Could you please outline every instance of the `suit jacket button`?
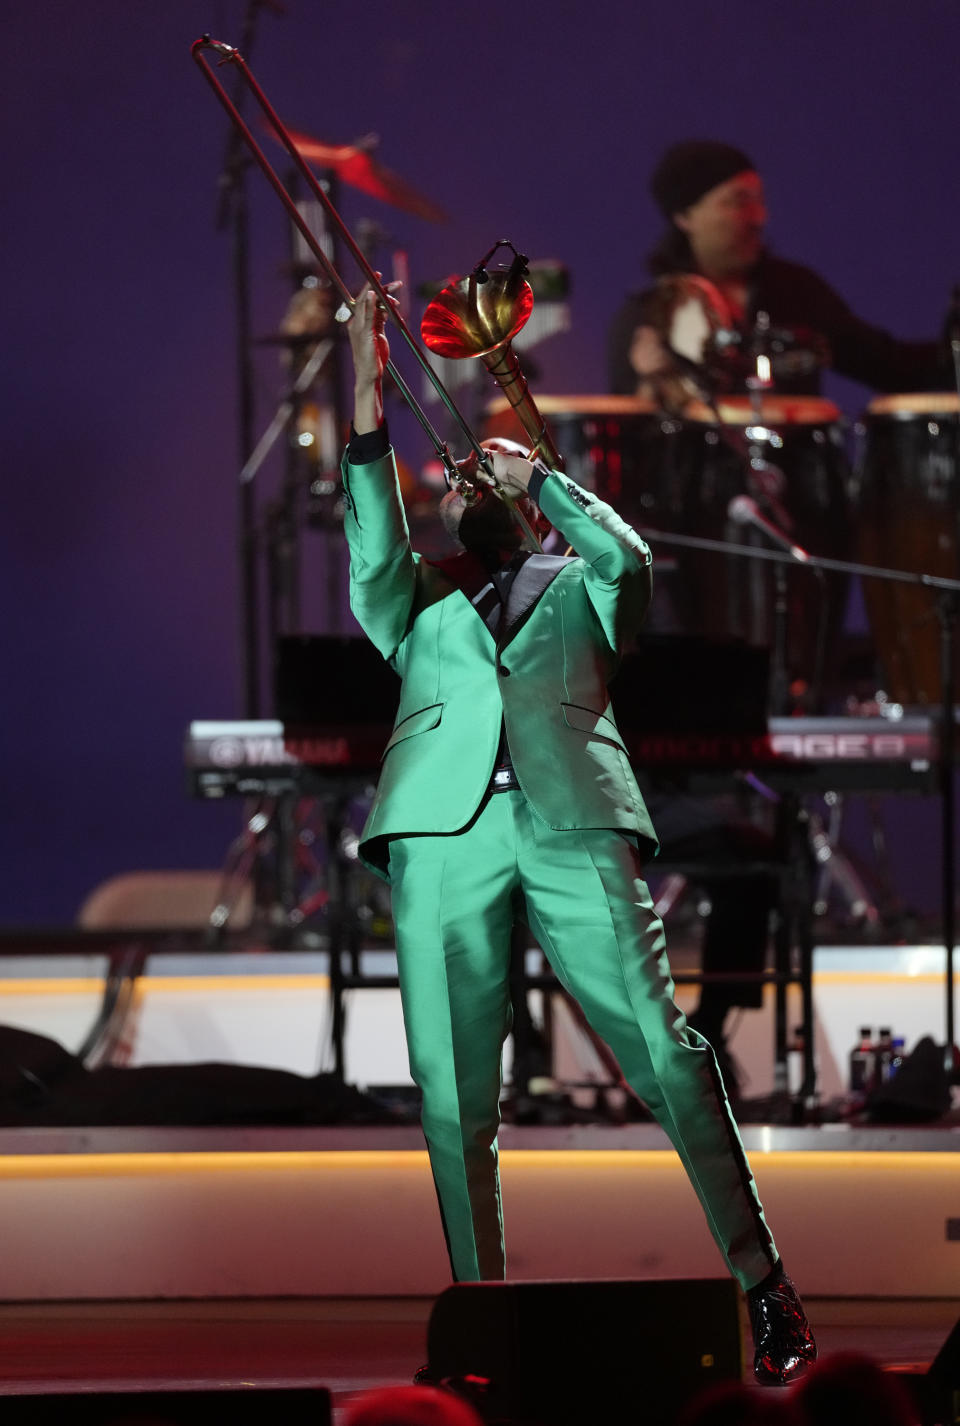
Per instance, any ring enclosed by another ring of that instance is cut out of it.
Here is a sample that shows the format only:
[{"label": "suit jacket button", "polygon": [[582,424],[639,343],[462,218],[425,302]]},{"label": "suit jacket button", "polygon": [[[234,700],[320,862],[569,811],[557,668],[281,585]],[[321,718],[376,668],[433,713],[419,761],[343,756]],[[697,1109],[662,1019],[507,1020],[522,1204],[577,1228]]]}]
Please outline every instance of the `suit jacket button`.
[{"label": "suit jacket button", "polygon": [[510,670],[501,664],[498,664],[497,669],[498,674],[504,677],[510,676]]}]

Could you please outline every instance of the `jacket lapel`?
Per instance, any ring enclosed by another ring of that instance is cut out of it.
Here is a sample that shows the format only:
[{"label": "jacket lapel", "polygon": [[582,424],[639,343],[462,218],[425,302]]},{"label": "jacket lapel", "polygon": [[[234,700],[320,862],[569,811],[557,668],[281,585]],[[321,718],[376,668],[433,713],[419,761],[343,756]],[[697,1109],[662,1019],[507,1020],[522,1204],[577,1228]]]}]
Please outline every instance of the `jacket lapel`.
[{"label": "jacket lapel", "polygon": [[[466,596],[491,634],[497,639],[498,647],[502,647],[513,638],[530,616],[540,598],[559,571],[571,562],[570,557],[538,554],[531,554],[524,562],[512,581],[503,618],[499,620],[500,600],[488,570],[481,560],[468,552],[462,552],[438,561],[427,561]],[[499,621],[499,636],[495,632]]]},{"label": "jacket lapel", "polygon": [[424,561],[440,572],[448,581],[465,595],[484,624],[491,636],[495,638],[500,615],[501,601],[487,568],[477,557],[468,552],[464,551],[437,561]]},{"label": "jacket lapel", "polygon": [[570,558],[563,556],[532,554],[521,567],[512,583],[509,594],[498,646],[502,647],[513,638],[530,616],[537,603],[551,582],[562,569],[571,562]]}]

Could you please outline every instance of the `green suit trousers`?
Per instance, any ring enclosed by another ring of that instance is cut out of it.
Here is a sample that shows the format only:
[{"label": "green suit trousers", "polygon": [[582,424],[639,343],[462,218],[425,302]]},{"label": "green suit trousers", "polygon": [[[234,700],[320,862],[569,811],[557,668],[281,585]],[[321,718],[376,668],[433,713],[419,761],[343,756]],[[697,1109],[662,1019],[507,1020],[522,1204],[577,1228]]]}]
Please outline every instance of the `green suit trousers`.
[{"label": "green suit trousers", "polygon": [[402,1001],[413,1077],[423,1092],[423,1123],[455,1280],[503,1278],[505,1258],[497,1152],[502,1048],[510,1027],[509,964],[511,927],[524,918],[561,983],[581,1005],[593,1029],[614,1051],[627,1082],[643,1100],[674,1144],[705,1212],[709,1227],[731,1271],[745,1289],[764,1279],[778,1258],[710,1045],[689,1027],[674,1001],[663,930],[642,875],[638,850],[628,834],[604,830],[552,830],[535,815],[520,790],[491,793],[465,831],[391,838],[389,860]]}]

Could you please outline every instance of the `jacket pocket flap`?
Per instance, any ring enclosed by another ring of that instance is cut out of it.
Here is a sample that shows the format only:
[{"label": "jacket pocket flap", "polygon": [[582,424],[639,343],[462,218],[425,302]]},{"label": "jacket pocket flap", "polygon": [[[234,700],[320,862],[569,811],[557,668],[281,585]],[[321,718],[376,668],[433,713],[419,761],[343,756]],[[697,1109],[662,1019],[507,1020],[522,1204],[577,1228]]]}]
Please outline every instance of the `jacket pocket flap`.
[{"label": "jacket pocket flap", "polygon": [[384,755],[396,744],[410,737],[437,727],[441,720],[443,704],[439,703],[419,710],[409,715],[395,727],[384,749]]},{"label": "jacket pocket flap", "polygon": [[615,744],[625,751],[621,735],[613,721],[605,715],[578,705],[563,703],[561,707],[565,721],[569,727],[581,732],[595,735]]}]

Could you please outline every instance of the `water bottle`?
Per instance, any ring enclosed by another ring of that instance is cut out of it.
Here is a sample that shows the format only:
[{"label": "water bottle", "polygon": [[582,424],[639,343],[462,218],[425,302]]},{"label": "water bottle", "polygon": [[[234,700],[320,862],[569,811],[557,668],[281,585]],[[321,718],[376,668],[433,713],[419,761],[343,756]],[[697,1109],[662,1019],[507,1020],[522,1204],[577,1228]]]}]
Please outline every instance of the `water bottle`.
[{"label": "water bottle", "polygon": [[866,1096],[872,1084],[875,1062],[875,1052],[872,1040],[872,1027],[864,1026],[859,1029],[859,1041],[849,1055],[849,1088],[852,1095]]},{"label": "water bottle", "polygon": [[887,1080],[891,1079],[895,1076],[903,1062],[904,1057],[905,1041],[904,1037],[894,1037],[892,1044],[893,1048],[890,1062],[888,1067]]},{"label": "water bottle", "polygon": [[893,1056],[893,1040],[891,1027],[881,1027],[878,1032],[878,1040],[875,1050],[875,1060],[872,1079],[872,1087],[879,1088],[890,1076],[890,1069]]}]

